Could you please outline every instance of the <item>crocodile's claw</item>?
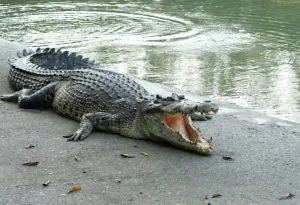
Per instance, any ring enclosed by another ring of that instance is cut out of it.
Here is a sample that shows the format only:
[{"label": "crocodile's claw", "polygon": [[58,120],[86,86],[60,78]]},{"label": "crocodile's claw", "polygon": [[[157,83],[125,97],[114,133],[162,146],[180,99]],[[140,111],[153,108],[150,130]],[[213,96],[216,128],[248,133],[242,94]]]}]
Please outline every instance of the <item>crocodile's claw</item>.
[{"label": "crocodile's claw", "polygon": [[78,141],[83,140],[88,137],[88,136],[91,132],[92,130],[92,126],[91,126],[89,121],[82,121],[78,130],[71,134],[63,136],[65,138],[67,138],[67,141]]},{"label": "crocodile's claw", "polygon": [[80,130],[78,130],[75,132],[71,134],[63,136],[65,138],[67,138],[67,141],[79,141],[85,139],[89,134],[90,133],[83,132],[83,131],[79,129]]},{"label": "crocodile's claw", "polygon": [[212,119],[212,115],[207,114],[203,114],[193,113],[194,114],[190,114],[191,119],[197,121],[205,121],[210,120]]}]

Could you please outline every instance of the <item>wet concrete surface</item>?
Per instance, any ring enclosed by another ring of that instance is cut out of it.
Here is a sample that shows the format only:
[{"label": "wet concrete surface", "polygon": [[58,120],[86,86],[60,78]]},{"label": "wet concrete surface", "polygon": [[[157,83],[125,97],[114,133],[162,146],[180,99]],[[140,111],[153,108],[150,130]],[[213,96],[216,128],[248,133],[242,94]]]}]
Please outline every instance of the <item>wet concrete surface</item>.
[{"label": "wet concrete surface", "polygon": [[[232,204],[264,204],[289,204],[293,205],[300,204],[300,128],[299,124],[268,117],[225,102],[212,100],[220,105],[220,112],[209,121],[193,123],[202,130],[203,135],[213,138],[215,152],[212,156],[206,157],[184,151],[168,146],[147,141],[135,140],[108,133],[98,132],[93,132],[89,138],[80,142],[67,142],[62,136],[77,129],[78,123],[58,115],[50,110],[31,110],[21,109],[15,104],[0,102],[0,184],[0,204],[6,205],[25,204],[145,204],[174,204],[178,205],[191,204]],[[0,39],[0,93],[12,93],[7,81],[8,69],[6,59],[23,47]],[[148,82],[138,81],[153,92],[166,93],[170,88]],[[70,187],[77,184],[81,186],[81,190],[76,192],[67,194]],[[197,101],[206,99],[186,92],[187,97]],[[23,162],[38,161],[38,166],[29,167],[22,165]],[[121,152],[136,156],[134,158],[124,158],[120,156]],[[289,193],[293,193],[294,197],[284,200],[278,200]],[[223,159],[223,156],[231,156],[234,160],[228,161]],[[50,184],[46,188],[42,184],[49,180]],[[211,198],[214,194],[222,194],[218,197]],[[26,149],[31,144],[36,147]],[[144,151],[148,156],[142,155]]]}]

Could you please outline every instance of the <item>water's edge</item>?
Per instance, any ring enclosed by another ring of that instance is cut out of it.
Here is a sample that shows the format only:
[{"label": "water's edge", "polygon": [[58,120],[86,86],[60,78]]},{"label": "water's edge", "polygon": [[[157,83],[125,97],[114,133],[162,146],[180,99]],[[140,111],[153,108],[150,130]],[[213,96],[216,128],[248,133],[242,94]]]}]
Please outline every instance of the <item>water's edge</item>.
[{"label": "water's edge", "polygon": [[[135,80],[144,86],[150,93],[155,94],[168,95],[173,92],[183,94],[189,99],[193,101],[199,101],[210,100],[216,103],[221,107],[217,115],[232,115],[244,121],[256,123],[263,125],[268,124],[276,124],[279,126],[287,126],[289,127],[295,125],[300,125],[300,123],[291,122],[286,120],[284,120],[277,118],[268,116],[257,111],[252,111],[252,110],[217,99],[213,99],[205,96],[200,96],[192,93],[181,91],[179,89],[157,83],[153,83],[148,81],[135,78]],[[17,49],[31,48],[14,42],[10,42],[0,38],[0,49],[8,49],[5,51],[9,52],[13,55],[15,55],[13,51]],[[0,61],[5,61],[5,59],[2,59],[0,55]],[[3,75],[0,80],[3,81]],[[85,56],[88,57],[90,56]]]}]

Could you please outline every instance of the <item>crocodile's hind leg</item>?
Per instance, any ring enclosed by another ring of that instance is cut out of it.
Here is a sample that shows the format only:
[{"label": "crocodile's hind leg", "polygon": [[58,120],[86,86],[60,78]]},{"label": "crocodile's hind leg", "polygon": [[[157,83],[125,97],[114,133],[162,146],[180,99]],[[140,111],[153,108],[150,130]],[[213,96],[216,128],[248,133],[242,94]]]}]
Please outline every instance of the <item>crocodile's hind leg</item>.
[{"label": "crocodile's hind leg", "polygon": [[37,91],[36,92],[31,89],[23,89],[12,94],[9,94],[0,96],[0,100],[11,102],[18,103],[19,107],[24,108],[42,108],[51,107],[53,97],[55,89],[59,82],[55,82],[48,85]]}]

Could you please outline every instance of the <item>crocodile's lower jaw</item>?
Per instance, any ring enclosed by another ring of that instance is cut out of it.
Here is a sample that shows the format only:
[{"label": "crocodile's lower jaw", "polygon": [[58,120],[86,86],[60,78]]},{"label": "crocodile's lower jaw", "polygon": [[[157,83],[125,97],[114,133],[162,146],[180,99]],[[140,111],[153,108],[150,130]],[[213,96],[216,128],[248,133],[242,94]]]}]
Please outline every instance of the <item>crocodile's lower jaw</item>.
[{"label": "crocodile's lower jaw", "polygon": [[203,155],[212,155],[213,151],[213,146],[212,148],[211,140],[201,139],[201,140],[199,143],[198,141],[196,145],[197,149],[197,153],[199,153]]}]

